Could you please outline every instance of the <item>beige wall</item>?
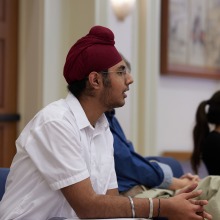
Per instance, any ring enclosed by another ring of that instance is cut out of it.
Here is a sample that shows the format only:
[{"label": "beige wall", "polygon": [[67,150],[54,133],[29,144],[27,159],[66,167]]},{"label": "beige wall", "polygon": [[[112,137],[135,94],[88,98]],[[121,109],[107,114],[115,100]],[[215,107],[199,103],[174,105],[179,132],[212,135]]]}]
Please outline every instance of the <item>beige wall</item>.
[{"label": "beige wall", "polygon": [[80,36],[84,35],[95,22],[95,4],[93,0],[66,0],[62,1],[58,0],[20,0],[19,34],[19,102],[19,112],[21,115],[21,121],[19,127],[19,131],[23,128],[28,121],[34,116],[37,111],[50,102],[65,96],[66,92],[66,84],[62,76],[63,66],[67,52],[70,47]]},{"label": "beige wall", "polygon": [[43,63],[43,46],[43,34],[44,6],[42,0],[37,1],[35,0],[20,0],[19,3],[19,61],[19,95],[18,106],[19,112],[21,116],[21,120],[20,127],[22,128],[38,109],[42,107],[43,93],[42,89],[43,87],[42,83]]},{"label": "beige wall", "polygon": [[137,0],[136,7],[132,14],[127,17],[123,22],[118,21],[114,15],[109,0],[19,0],[20,8],[19,35],[20,39],[19,48],[19,112],[21,115],[20,131],[36,112],[48,103],[62,97],[66,94],[65,82],[62,76],[63,65],[65,61],[66,53],[75,40],[84,35],[92,25],[97,24],[106,26],[112,29],[115,34],[117,48],[132,62],[132,72],[135,82],[132,86],[126,104],[123,108],[117,109],[117,116],[123,127],[128,138],[133,141],[138,151],[143,154],[157,155],[167,150],[184,151],[182,150],[190,151],[192,148],[191,131],[194,120],[195,108],[200,101],[207,98],[216,90],[220,88],[220,83],[216,80],[187,78],[183,77],[171,77],[161,76],[159,67],[160,59],[160,4],[161,0]]}]

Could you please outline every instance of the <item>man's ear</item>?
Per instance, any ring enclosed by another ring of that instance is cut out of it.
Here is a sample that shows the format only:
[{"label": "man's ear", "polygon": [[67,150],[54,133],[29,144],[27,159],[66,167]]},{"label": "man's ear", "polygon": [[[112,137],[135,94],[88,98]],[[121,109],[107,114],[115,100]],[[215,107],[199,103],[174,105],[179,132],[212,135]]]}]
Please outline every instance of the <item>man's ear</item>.
[{"label": "man's ear", "polygon": [[95,72],[91,72],[88,77],[88,79],[90,83],[91,86],[95,88],[96,88],[100,87],[101,81],[102,83],[101,76],[99,73]]}]

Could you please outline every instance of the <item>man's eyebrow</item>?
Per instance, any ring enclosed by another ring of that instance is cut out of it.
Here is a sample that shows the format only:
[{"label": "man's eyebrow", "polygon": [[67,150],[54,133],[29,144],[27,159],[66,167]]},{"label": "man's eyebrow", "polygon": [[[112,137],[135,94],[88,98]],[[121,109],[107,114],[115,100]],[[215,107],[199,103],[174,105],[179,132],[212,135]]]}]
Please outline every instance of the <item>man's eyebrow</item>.
[{"label": "man's eyebrow", "polygon": [[116,69],[123,69],[127,67],[125,65],[121,65]]}]

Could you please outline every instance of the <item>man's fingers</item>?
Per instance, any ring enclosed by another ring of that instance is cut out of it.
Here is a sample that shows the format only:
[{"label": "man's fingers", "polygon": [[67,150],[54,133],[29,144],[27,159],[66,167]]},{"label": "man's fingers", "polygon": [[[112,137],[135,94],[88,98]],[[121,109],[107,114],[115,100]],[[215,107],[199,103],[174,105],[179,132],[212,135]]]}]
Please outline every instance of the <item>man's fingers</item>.
[{"label": "man's fingers", "polygon": [[198,182],[202,180],[201,179],[198,175],[195,175],[193,179],[193,180]]},{"label": "man's fingers", "polygon": [[192,179],[196,177],[198,175],[194,175],[190,173],[188,173],[186,177],[190,179]]},{"label": "man's fingers", "polygon": [[194,183],[186,187],[184,187],[184,188],[180,190],[178,194],[183,193],[187,193],[191,192],[196,189],[196,187],[199,185],[196,183]]},{"label": "man's fingers", "polygon": [[197,212],[196,214],[206,219],[211,220],[212,220],[212,216],[208,213],[204,211],[200,212]]},{"label": "man's fingers", "polygon": [[190,202],[193,204],[203,206],[208,204],[208,201],[206,200],[198,200],[190,199]]},{"label": "man's fingers", "polygon": [[185,179],[185,178],[189,180],[199,182],[201,180],[199,176],[198,175],[194,175],[190,173],[187,173],[183,175],[179,178],[181,179]]},{"label": "man's fingers", "polygon": [[195,175],[194,175],[190,173],[187,173],[183,175],[179,178],[186,178],[193,179]]},{"label": "man's fingers", "polygon": [[176,195],[180,195],[178,194],[193,192],[191,191],[195,190],[198,185],[197,183],[194,183],[190,185],[178,190],[176,190]]},{"label": "man's fingers", "polygon": [[208,201],[206,200],[198,200],[190,199],[189,201],[193,204],[200,206],[197,208],[196,214],[204,218],[204,219],[211,220],[212,220],[212,216],[204,210],[204,205],[207,205],[208,203]]},{"label": "man's fingers", "polygon": [[212,215],[211,215],[208,213],[204,211],[203,210],[203,214],[202,217],[209,220],[212,220]]},{"label": "man's fingers", "polygon": [[189,199],[187,200],[192,199],[198,196],[202,193],[202,190],[195,190],[197,191],[193,191],[191,192],[186,194],[186,199]]}]

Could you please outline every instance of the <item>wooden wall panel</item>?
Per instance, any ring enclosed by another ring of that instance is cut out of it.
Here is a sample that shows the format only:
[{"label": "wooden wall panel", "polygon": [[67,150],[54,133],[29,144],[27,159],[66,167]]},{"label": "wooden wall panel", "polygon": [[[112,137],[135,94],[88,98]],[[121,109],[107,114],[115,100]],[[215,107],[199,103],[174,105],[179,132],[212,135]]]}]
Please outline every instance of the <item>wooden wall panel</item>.
[{"label": "wooden wall panel", "polygon": [[17,113],[17,83],[18,67],[17,62],[18,58],[18,0],[0,0],[0,167],[9,167],[15,154],[15,141],[17,137],[17,121],[19,120],[19,116]]},{"label": "wooden wall panel", "polygon": [[1,109],[3,107],[4,99],[3,93],[4,89],[4,77],[3,79],[4,75],[4,59],[3,61],[4,53],[4,42],[1,38],[0,41],[0,107]]},{"label": "wooden wall panel", "polygon": [[7,0],[0,0],[0,22],[5,20],[5,8],[6,2],[5,1]]}]

